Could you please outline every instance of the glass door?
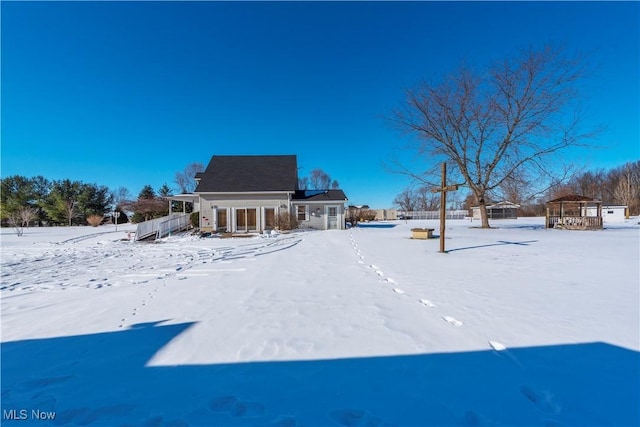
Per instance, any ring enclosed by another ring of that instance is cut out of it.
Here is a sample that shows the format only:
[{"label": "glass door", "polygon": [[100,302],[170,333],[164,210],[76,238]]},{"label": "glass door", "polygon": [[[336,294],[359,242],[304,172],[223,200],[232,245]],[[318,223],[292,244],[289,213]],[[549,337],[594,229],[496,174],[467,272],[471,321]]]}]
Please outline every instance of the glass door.
[{"label": "glass door", "polygon": [[273,208],[265,208],[265,224],[264,229],[266,229],[271,230],[275,228],[275,209]]},{"label": "glass door", "polygon": [[331,206],[327,208],[327,222],[328,220],[327,227],[329,229],[337,229],[338,227],[338,222],[337,213],[338,209],[334,206]]},{"label": "glass door", "polygon": [[228,231],[227,218],[227,209],[225,208],[221,208],[223,209],[218,208],[217,211],[217,231],[224,232]]},{"label": "glass door", "polygon": [[237,208],[236,211],[236,230],[245,232],[257,230],[257,209],[253,208]]}]

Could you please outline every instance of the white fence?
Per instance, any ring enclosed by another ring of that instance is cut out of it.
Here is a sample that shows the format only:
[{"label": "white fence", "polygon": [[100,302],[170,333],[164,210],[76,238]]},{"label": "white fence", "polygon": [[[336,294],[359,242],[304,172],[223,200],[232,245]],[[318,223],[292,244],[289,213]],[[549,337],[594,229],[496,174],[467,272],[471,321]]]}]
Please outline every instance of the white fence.
[{"label": "white fence", "polygon": [[154,235],[156,239],[164,237],[175,231],[179,231],[188,227],[190,214],[175,213],[168,216],[163,217],[139,223],[137,226],[135,238],[136,241],[141,240]]},{"label": "white fence", "polygon": [[[421,220],[440,219],[440,213],[439,209],[434,211],[397,211],[398,219],[419,219]],[[447,210],[445,219],[463,219],[469,216],[468,210]]]}]

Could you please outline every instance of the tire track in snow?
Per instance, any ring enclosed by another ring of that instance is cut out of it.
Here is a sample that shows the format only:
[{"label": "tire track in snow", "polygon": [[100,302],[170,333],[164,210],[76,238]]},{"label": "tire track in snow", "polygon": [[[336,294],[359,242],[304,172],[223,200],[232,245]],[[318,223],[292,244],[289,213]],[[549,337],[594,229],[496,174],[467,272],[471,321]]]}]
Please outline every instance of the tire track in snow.
[{"label": "tire track in snow", "polygon": [[248,259],[291,248],[303,239],[298,236],[287,236],[282,238],[256,239],[248,244],[219,248],[208,248],[200,246],[190,246],[183,240],[164,241],[156,244],[115,241],[102,241],[91,244],[76,245],[79,241],[86,240],[99,235],[113,233],[107,232],[82,236],[55,243],[45,243],[41,245],[27,248],[1,248],[1,261],[0,291],[31,291],[54,290],[72,287],[97,288],[129,284],[137,284],[179,276],[188,277],[187,270],[204,264],[239,259]]}]

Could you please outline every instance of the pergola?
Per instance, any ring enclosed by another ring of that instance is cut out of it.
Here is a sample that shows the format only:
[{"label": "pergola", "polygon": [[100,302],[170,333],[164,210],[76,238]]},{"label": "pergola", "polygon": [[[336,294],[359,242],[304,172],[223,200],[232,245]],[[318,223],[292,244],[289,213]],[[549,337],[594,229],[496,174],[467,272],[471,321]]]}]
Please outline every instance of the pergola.
[{"label": "pergola", "polygon": [[557,228],[577,230],[595,230],[603,228],[602,213],[602,202],[593,199],[589,197],[577,195],[568,195],[546,202],[546,228]]}]

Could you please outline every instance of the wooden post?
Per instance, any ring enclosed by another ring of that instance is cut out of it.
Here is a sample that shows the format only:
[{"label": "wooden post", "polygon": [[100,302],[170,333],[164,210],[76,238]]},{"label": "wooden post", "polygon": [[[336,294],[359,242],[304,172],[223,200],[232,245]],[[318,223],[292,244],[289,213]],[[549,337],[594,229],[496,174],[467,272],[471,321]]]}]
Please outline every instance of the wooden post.
[{"label": "wooden post", "polygon": [[446,193],[449,191],[457,191],[459,185],[454,185],[446,186],[446,162],[443,162],[441,168],[441,188],[433,188],[431,191],[435,193],[440,191],[441,195],[440,218],[440,253],[446,253],[445,246],[446,213]]},{"label": "wooden post", "polygon": [[443,162],[441,168],[441,189],[440,191],[441,195],[440,218],[440,253],[445,253],[445,236],[446,208],[446,195],[447,191],[445,187],[446,187],[446,162]]}]

